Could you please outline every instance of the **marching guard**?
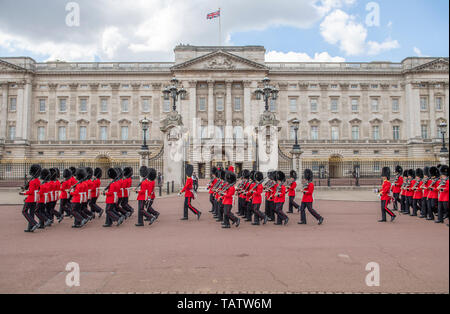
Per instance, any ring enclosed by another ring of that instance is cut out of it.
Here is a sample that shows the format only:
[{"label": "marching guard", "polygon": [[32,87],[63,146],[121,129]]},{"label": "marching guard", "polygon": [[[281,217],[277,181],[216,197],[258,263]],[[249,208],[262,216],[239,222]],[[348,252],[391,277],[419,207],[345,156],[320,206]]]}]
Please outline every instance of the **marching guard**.
[{"label": "marching guard", "polygon": [[101,218],[103,214],[104,211],[97,203],[98,198],[100,195],[101,178],[103,173],[101,168],[96,168],[94,171],[94,178],[92,181],[92,185],[91,198],[89,204],[92,212],[95,217],[95,213],[98,213],[100,219]]},{"label": "marching guard", "polygon": [[25,195],[26,197],[23,208],[22,213],[26,219],[28,223],[28,227],[23,231],[28,232],[34,232],[39,226],[34,217],[36,213],[36,205],[38,201],[39,196],[40,182],[39,178],[42,169],[40,165],[35,164],[30,167],[29,174],[33,178],[23,187],[23,191],[19,195]]},{"label": "marching guard", "polygon": [[269,171],[268,173],[268,177],[269,181],[267,183],[264,188],[266,201],[265,202],[265,213],[268,218],[268,221],[272,222],[275,221],[275,210],[274,197],[276,189],[276,183],[275,179],[276,171]]},{"label": "marching guard", "polygon": [[150,220],[150,226],[153,222],[153,216],[146,211],[146,203],[149,198],[149,190],[150,182],[148,179],[149,169],[145,166],[141,166],[140,171],[141,181],[136,190],[138,203],[138,221],[136,227],[144,227],[144,216]]},{"label": "marching guard", "polygon": [[84,187],[83,180],[85,180],[87,176],[87,172],[84,168],[80,168],[76,170],[75,175],[77,182],[71,189],[70,195],[72,196],[71,200],[72,206],[72,215],[74,218],[74,223],[72,228],[80,228],[84,226],[89,220],[83,215],[82,210],[84,195],[85,190]]},{"label": "marching guard", "polygon": [[422,187],[423,182],[422,181],[424,177],[424,173],[422,169],[418,168],[415,172],[416,176],[415,181],[416,181],[413,187],[413,193],[414,191],[413,198],[413,211],[411,215],[412,216],[418,216],[417,213],[418,211],[422,211],[421,206],[422,198],[423,194]]},{"label": "marching guard", "polygon": [[285,201],[286,190],[286,186],[284,184],[286,177],[283,171],[277,171],[276,174],[276,180],[277,182],[274,199],[275,207],[275,212],[277,216],[277,220],[274,225],[283,225],[281,224],[287,225],[289,221],[289,217],[283,212],[283,208]]},{"label": "marching guard", "polygon": [[120,174],[116,168],[110,168],[108,171],[108,177],[112,180],[108,186],[103,192],[106,197],[106,210],[105,208],[106,218],[105,223],[103,227],[107,228],[111,227],[113,222],[117,222],[117,226],[121,225],[125,219],[125,216],[121,215],[117,209],[118,200],[118,196],[120,188],[118,184],[118,180],[120,179]]},{"label": "marching guard", "polygon": [[401,188],[403,184],[403,169],[400,165],[396,166],[395,171],[396,176],[395,181],[392,185],[392,191],[394,199],[393,202],[394,207],[393,209],[394,211],[398,211],[398,206],[399,202],[401,204],[400,194],[401,192]]},{"label": "marching guard", "polygon": [[207,188],[209,195],[209,200],[211,204],[211,208],[210,213],[214,213],[214,208],[215,204],[214,201],[215,201],[214,197],[214,193],[213,188],[216,184],[218,180],[217,177],[217,168],[215,167],[213,167],[211,171],[211,178],[212,176],[210,183],[209,183]]},{"label": "marching guard", "polygon": [[230,219],[237,228],[240,224],[240,219],[235,216],[232,212],[233,198],[236,192],[236,190],[234,186],[237,180],[236,174],[232,171],[228,171],[225,177],[228,184],[228,187],[224,190],[223,195],[223,200],[222,200],[224,211],[224,222],[222,228],[228,229],[231,228],[230,223]]},{"label": "marching guard", "polygon": [[296,208],[298,211],[300,207],[295,201],[296,192],[297,182],[296,184],[297,176],[297,172],[293,170],[291,171],[290,172],[290,178],[291,182],[289,185],[288,191],[289,203],[288,213],[293,213],[293,208]]},{"label": "marching guard", "polygon": [[427,220],[431,221],[435,219],[435,214],[439,213],[438,212],[438,202],[439,194],[438,187],[440,183],[440,173],[438,168],[433,166],[430,170],[431,181],[428,187],[429,192],[428,193],[428,207],[427,205],[428,212],[428,216]]},{"label": "marching guard", "polygon": [[254,176],[255,186],[253,187],[251,198],[252,206],[252,210],[254,214],[254,222],[251,224],[256,226],[260,224],[260,220],[262,220],[264,225],[266,224],[268,220],[267,216],[263,213],[262,213],[260,209],[262,202],[262,198],[261,194],[263,193],[263,187],[262,182],[264,179],[264,177],[262,173],[258,171],[259,172],[255,172]]},{"label": "marching guard", "polygon": [[185,200],[184,205],[183,218],[180,219],[183,220],[188,220],[188,211],[190,210],[196,215],[198,220],[200,219],[201,213],[201,212],[196,209],[196,208],[192,206],[192,201],[195,197],[193,191],[192,193],[193,187],[193,182],[192,177],[193,171],[194,169],[192,165],[188,164],[189,165],[186,165],[185,171],[187,178],[185,185],[179,194],[181,196],[184,192]]},{"label": "marching guard", "polygon": [[396,215],[388,208],[391,198],[390,193],[391,188],[390,177],[390,168],[386,167],[385,166],[382,170],[382,174],[381,174],[383,181],[382,187],[379,191],[380,198],[381,202],[381,212],[382,216],[381,220],[378,221],[381,222],[386,222],[386,213],[388,213],[391,217],[391,222],[392,222],[396,219]]},{"label": "marching guard", "polygon": [[[156,183],[155,181],[157,177],[157,172],[155,169],[151,168],[149,169],[148,178],[149,182],[148,193],[149,198],[146,206],[147,210],[147,212],[153,217],[149,220],[151,224],[159,218],[160,214],[159,212],[155,210],[153,206],[155,198],[156,198],[155,189]],[[149,219],[147,216],[146,219]]]},{"label": "marching guard", "polygon": [[313,197],[314,189],[313,176],[313,172],[309,169],[305,169],[304,174],[304,178],[305,182],[303,188],[303,194],[302,201],[300,207],[300,222],[297,224],[303,225],[307,225],[306,214],[305,209],[309,209],[308,210],[318,222],[319,225],[323,225],[324,219],[317,211],[313,209],[313,204],[314,200]]},{"label": "marching guard", "polygon": [[429,185],[431,184],[430,175],[430,167],[427,166],[423,168],[424,176],[423,180],[421,187],[422,192],[421,209],[421,213],[420,218],[423,219],[427,218],[428,208],[428,203]]},{"label": "marching guard", "polygon": [[449,183],[448,179],[449,173],[449,167],[446,165],[442,165],[440,168],[440,180],[438,188],[439,189],[438,210],[438,218],[436,222],[437,223],[443,223],[444,219],[448,218],[449,202]]}]

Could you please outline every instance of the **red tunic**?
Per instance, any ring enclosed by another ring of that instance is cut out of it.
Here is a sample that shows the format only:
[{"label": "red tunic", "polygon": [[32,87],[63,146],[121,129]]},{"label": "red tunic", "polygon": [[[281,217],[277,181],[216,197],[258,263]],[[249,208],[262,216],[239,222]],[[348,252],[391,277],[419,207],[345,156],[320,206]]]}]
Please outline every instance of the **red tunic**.
[{"label": "red tunic", "polygon": [[190,198],[194,197],[194,194],[192,193],[193,185],[193,181],[191,177],[189,177],[188,179],[187,177],[186,183],[181,192],[181,193],[185,193],[185,197],[189,197]]},{"label": "red tunic", "polygon": [[440,184],[440,180],[436,181],[432,186],[430,183],[430,191],[428,195],[428,199],[438,199],[438,195],[439,191],[438,192],[438,187]]},{"label": "red tunic", "polygon": [[214,193],[212,189],[214,187],[218,180],[216,177],[212,182],[208,188],[209,190],[209,194],[213,194]]},{"label": "red tunic", "polygon": [[416,182],[416,180],[412,179],[414,180],[411,180],[410,184],[407,189],[406,196],[411,197],[413,197],[414,193],[413,189],[412,189]]},{"label": "red tunic", "polygon": [[232,205],[233,203],[233,197],[235,193],[235,187],[233,186],[231,186],[226,192],[223,199],[223,205]]},{"label": "red tunic", "polygon": [[150,182],[148,179],[144,179],[146,180],[143,180],[140,186],[140,191],[139,189],[137,200],[140,201],[144,201],[148,200],[149,196],[149,190]]},{"label": "red tunic", "polygon": [[399,176],[397,180],[395,182],[392,187],[392,192],[396,194],[401,192],[401,187],[404,181],[402,176]]},{"label": "red tunic", "polygon": [[71,202],[74,203],[81,203],[82,199],[82,195],[83,191],[82,183],[81,183],[76,186],[74,191],[71,194],[72,197]]},{"label": "red tunic", "polygon": [[150,181],[149,188],[148,187],[149,191],[149,196],[151,200],[154,200],[156,198],[154,188],[155,190],[155,181]]},{"label": "red tunic", "polygon": [[114,204],[118,201],[119,186],[118,182],[115,182],[110,185],[109,190],[105,193],[106,197],[106,203],[109,204]]},{"label": "red tunic", "polygon": [[40,186],[41,184],[39,179],[37,177],[29,182],[29,187],[27,191],[25,191],[25,195],[27,195],[27,197],[25,201],[25,203],[34,203],[38,201],[39,197],[39,192]]},{"label": "red tunic", "polygon": [[258,184],[258,185],[255,189],[252,198],[252,203],[255,204],[260,204],[262,203],[262,199],[261,195],[263,192],[263,188],[262,184]]},{"label": "red tunic", "polygon": [[429,192],[430,192],[429,188],[430,184],[431,186],[432,180],[428,180],[426,184],[424,185],[422,185],[423,191],[423,198],[428,198]]},{"label": "red tunic", "polygon": [[449,200],[449,182],[447,179],[445,186],[442,188],[444,189],[439,192],[439,202],[448,202]]},{"label": "red tunic", "polygon": [[422,199],[423,193],[421,188],[423,183],[422,181],[420,182],[419,182],[416,188],[416,190],[414,190],[413,199]]},{"label": "red tunic", "polygon": [[314,184],[311,182],[310,182],[305,190],[304,194],[303,192],[302,202],[308,203],[312,203],[313,201]]},{"label": "red tunic", "polygon": [[390,193],[391,187],[391,183],[387,180],[386,179],[383,183],[382,188],[380,192],[381,192],[381,200],[385,200],[386,201],[390,200],[389,191]]},{"label": "red tunic", "polygon": [[68,193],[72,186],[71,183],[70,179],[66,181],[64,181],[61,185],[61,190],[60,188],[61,193],[60,195],[60,199],[67,199],[68,197]]},{"label": "red tunic", "polygon": [[294,180],[294,182],[292,182],[288,190],[288,196],[294,196],[295,198],[296,192],[297,183]]},{"label": "red tunic", "polygon": [[[285,201],[286,192],[286,188],[283,184],[280,189],[281,190],[278,196],[276,193],[274,200],[275,203],[284,203]],[[274,192],[277,193],[277,192],[278,191]]]}]

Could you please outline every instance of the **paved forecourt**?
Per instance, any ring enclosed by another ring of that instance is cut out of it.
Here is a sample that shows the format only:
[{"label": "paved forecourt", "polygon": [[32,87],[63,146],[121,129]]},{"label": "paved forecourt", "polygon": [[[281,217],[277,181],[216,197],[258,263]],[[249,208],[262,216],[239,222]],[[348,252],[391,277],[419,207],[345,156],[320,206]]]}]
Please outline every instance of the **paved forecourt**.
[{"label": "paved forecourt", "polygon": [[[275,226],[271,223],[256,227],[244,222],[237,228],[223,230],[210,216],[208,195],[203,193],[192,203],[204,212],[199,222],[193,215],[189,221],[180,221],[183,199],[179,197],[164,198],[156,201],[155,208],[161,212],[160,220],[152,226],[135,228],[136,215],[119,227],[103,229],[104,218],[92,222],[82,229],[71,229],[72,220],[67,219],[45,230],[39,230],[34,234],[23,233],[26,225],[19,206],[0,206],[0,248],[0,293],[100,293],[131,292],[146,293],[175,292],[198,293],[269,292],[293,293],[310,292],[438,292],[449,293],[449,227],[402,215],[395,223],[379,224],[379,202],[318,201],[314,206],[326,219],[324,225],[318,226],[309,213],[307,226],[297,225],[298,214],[292,215],[288,226]],[[80,287],[66,287],[66,265],[71,262],[79,263],[81,273]],[[380,265],[380,287],[366,286],[366,265],[374,261]]]}]

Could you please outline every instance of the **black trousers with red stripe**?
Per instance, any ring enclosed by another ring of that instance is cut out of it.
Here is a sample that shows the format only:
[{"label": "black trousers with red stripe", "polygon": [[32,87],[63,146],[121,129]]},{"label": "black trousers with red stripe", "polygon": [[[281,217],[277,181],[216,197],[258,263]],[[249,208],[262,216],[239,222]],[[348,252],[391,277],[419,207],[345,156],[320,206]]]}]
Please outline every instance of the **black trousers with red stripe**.
[{"label": "black trousers with red stripe", "polygon": [[388,201],[386,200],[381,200],[381,206],[382,220],[386,221],[386,213],[388,213],[391,217],[395,217],[395,215],[388,207]]},{"label": "black trousers with red stripe", "polygon": [[393,201],[394,210],[397,211],[398,211],[398,203],[400,203],[400,194],[398,193],[393,193],[394,197],[394,203]]},{"label": "black trousers with red stripe", "polygon": [[196,215],[200,214],[199,213],[199,212],[196,208],[192,206],[192,202],[191,204],[192,198],[190,197],[185,197],[184,208],[184,218],[188,218],[188,211],[190,210]]},{"label": "black trousers with red stripe", "polygon": [[152,217],[152,215],[148,212],[146,210],[145,205],[146,205],[144,200],[139,200],[138,203],[138,224],[142,224],[143,222],[143,218],[144,216],[149,219],[153,218]]},{"label": "black trousers with red stripe", "polygon": [[448,217],[449,204],[448,201],[439,201],[438,204],[438,217],[437,221],[442,222],[447,217]]},{"label": "black trousers with red stripe", "polygon": [[103,212],[103,210],[98,204],[97,206],[97,201],[98,197],[94,197],[89,201],[89,205],[91,209],[92,214],[93,213],[99,213],[99,214]]},{"label": "black trousers with red stripe", "polygon": [[262,221],[266,217],[265,214],[261,212],[260,208],[261,204],[252,204],[254,214],[254,223],[259,223],[261,218]]},{"label": "black trousers with red stripe", "polygon": [[429,197],[428,202],[427,211],[427,215],[429,219],[433,219],[435,218],[434,215],[436,213],[438,206],[438,199],[430,199]]},{"label": "black trousers with red stripe", "polygon": [[288,218],[286,214],[283,211],[283,209],[284,203],[274,203],[275,205],[275,212],[277,216],[277,224],[281,224],[282,222]]},{"label": "black trousers with red stripe", "polygon": [[313,209],[313,203],[311,202],[303,202],[301,203],[300,212],[300,221],[306,223],[307,223],[305,209],[309,209],[308,210],[313,217],[317,220],[319,220],[321,217],[317,211]]},{"label": "black trousers with red stripe", "polygon": [[428,208],[428,202],[426,197],[423,197],[421,200],[421,215],[422,217],[426,217],[427,216]]},{"label": "black trousers with red stripe", "polygon": [[62,215],[67,214],[65,215],[70,215],[71,213],[71,207],[68,199],[61,199],[60,202],[60,206],[59,213]]},{"label": "black trousers with red stripe", "polygon": [[34,218],[36,207],[36,203],[25,203],[23,207],[22,213],[28,222],[28,230],[30,230],[33,226],[37,224],[37,223]]},{"label": "black trousers with red stripe", "polygon": [[289,196],[289,204],[288,213],[293,213],[293,208],[296,208],[297,210],[301,207],[295,202],[295,196]]},{"label": "black trousers with red stripe", "polygon": [[230,225],[230,220],[234,223],[236,223],[238,219],[232,212],[232,205],[224,205],[224,224],[228,226]]},{"label": "black trousers with red stripe", "polygon": [[152,215],[155,216],[159,215],[160,213],[153,208],[153,205],[154,201],[155,200],[151,199],[147,201],[147,212]]},{"label": "black trousers with red stripe", "polygon": [[417,216],[417,212],[421,210],[421,199],[413,199],[413,210],[412,214],[413,216]]}]

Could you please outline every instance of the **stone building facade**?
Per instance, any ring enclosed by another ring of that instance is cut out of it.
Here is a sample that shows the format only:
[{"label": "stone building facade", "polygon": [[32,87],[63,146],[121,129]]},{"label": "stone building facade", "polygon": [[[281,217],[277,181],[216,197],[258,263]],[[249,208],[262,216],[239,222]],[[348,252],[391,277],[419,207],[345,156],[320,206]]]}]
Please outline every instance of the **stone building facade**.
[{"label": "stone building facade", "polygon": [[149,145],[154,156],[161,151],[164,136],[160,129],[161,122],[173,107],[164,99],[162,91],[174,76],[187,91],[187,98],[179,101],[177,109],[182,116],[186,132],[186,160],[193,163],[202,176],[208,176],[211,166],[218,164],[232,164],[240,168],[251,168],[255,160],[255,142],[250,131],[257,125],[265,106],[253,95],[265,76],[281,91],[277,100],[270,103],[270,108],[280,121],[279,150],[287,156],[294,142],[295,133],[292,122],[297,119],[301,122],[298,137],[303,151],[302,160],[438,160],[442,142],[438,125],[447,121],[449,112],[449,77],[448,58],[406,58],[400,63],[382,62],[360,63],[279,63],[265,62],[265,48],[260,46],[228,47],[199,47],[182,45],[175,47],[175,62],[145,62],[115,63],[55,62],[39,63],[28,57],[0,58],[0,162],[5,163],[26,160],[139,160],[138,151],[144,137],[138,121],[145,117],[150,118]]}]

